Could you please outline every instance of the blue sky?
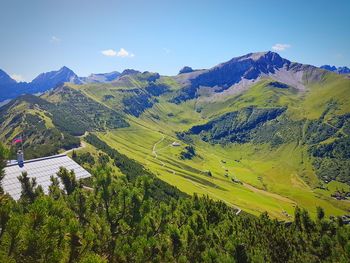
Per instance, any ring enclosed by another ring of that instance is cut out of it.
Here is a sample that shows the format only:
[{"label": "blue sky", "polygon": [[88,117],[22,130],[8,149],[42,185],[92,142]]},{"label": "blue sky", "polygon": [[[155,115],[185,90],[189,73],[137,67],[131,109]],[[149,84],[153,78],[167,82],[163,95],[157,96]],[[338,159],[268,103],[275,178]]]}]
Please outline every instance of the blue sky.
[{"label": "blue sky", "polygon": [[256,51],[277,50],[282,56],[291,60],[315,65],[330,64],[338,66],[350,66],[350,1],[324,1],[320,0],[298,1],[247,0],[243,1],[227,0],[206,1],[158,0],[151,1],[65,0],[0,0],[0,68],[18,79],[29,81],[40,73],[57,69],[64,65],[70,68],[80,76],[86,76],[91,73],[109,72],[115,70],[121,71],[126,68],[153,71],[168,75],[175,75],[184,64],[196,68],[207,68],[236,56]]}]

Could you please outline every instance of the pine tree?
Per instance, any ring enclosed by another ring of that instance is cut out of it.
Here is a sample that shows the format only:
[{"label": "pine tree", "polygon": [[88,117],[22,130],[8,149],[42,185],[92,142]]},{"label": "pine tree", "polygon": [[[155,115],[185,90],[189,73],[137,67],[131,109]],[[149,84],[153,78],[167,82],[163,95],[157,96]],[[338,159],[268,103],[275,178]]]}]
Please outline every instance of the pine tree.
[{"label": "pine tree", "polygon": [[29,178],[27,172],[22,172],[21,176],[18,177],[19,182],[20,180],[22,190],[21,191],[21,200],[25,202],[33,203],[36,198],[43,193],[41,186],[39,186],[37,187],[36,179],[34,178]]},{"label": "pine tree", "polygon": [[65,168],[63,167],[62,166],[57,174],[57,175],[61,180],[64,186],[64,188],[67,194],[68,195],[72,194],[77,187],[78,187],[78,183],[75,176],[74,171],[70,171],[70,172]]}]

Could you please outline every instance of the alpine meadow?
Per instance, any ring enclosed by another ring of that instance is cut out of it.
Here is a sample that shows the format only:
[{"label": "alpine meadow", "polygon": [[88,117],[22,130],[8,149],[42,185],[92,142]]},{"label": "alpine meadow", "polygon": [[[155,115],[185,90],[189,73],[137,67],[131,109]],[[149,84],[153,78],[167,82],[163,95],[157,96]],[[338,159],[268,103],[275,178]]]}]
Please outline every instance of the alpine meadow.
[{"label": "alpine meadow", "polygon": [[[290,0],[282,4],[272,0],[264,2],[222,1],[216,3],[193,1],[175,3],[155,1],[101,1],[102,6],[93,1],[61,2],[35,0],[32,5],[6,1],[3,22],[17,9],[21,17],[12,27],[22,33],[15,35],[6,29],[2,32],[4,38],[0,74],[0,262],[314,262],[350,262],[350,68],[349,37],[344,30],[350,26],[347,17],[350,7],[346,1],[339,1],[336,7],[325,1],[301,4],[298,9]],[[60,65],[58,70],[41,73],[31,81],[21,76],[32,76],[53,65]],[[27,49],[14,51],[22,46],[24,37],[28,37]],[[295,23],[289,22],[290,16],[301,17]],[[109,72],[86,74],[90,68],[94,70]],[[311,37],[318,42],[317,47],[310,46]],[[276,20],[282,24],[269,29]],[[55,34],[44,43],[46,34]],[[65,65],[75,65],[76,73]],[[306,27],[315,31],[309,37]],[[331,13],[331,20],[326,15],[327,8]],[[19,62],[24,51],[29,53]],[[320,38],[323,33],[333,37]]]}]

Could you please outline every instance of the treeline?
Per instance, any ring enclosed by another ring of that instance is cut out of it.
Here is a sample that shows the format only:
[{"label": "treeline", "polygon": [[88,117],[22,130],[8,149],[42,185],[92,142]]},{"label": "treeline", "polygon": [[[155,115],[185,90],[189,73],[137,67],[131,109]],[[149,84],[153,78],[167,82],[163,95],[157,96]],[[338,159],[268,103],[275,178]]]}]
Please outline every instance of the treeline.
[{"label": "treeline", "polygon": [[[350,184],[350,141],[349,137],[350,133],[350,114],[343,114],[345,115],[336,116],[323,123],[323,125],[319,124],[317,129],[311,134],[315,135],[311,139],[318,138],[315,142],[319,142],[323,139],[328,140],[325,144],[325,142],[311,145],[309,149],[309,153],[313,158],[313,163],[316,173],[322,180],[327,181],[336,180]],[[328,126],[328,129],[323,129],[323,126]],[[321,123],[319,119],[316,123]],[[316,126],[314,125],[310,127]]]},{"label": "treeline", "polygon": [[[163,192],[161,188],[151,189],[156,179],[147,173],[130,180],[126,177],[114,176],[107,167],[99,167],[93,172],[92,189],[85,189],[81,182],[77,181],[73,173],[61,168],[56,177],[52,177],[48,195],[44,195],[40,188],[24,174],[19,177],[22,187],[21,200],[15,201],[6,195],[0,195],[0,262],[350,262],[350,228],[342,223],[341,219],[333,221],[326,219],[322,209],[318,207],[317,220],[313,221],[305,210],[295,209],[295,222],[288,224],[270,219],[266,213],[256,217],[245,215],[236,215],[234,210],[222,202],[214,201],[207,197],[175,198],[170,196],[165,203],[151,196],[153,191]],[[0,147],[0,173],[4,165],[3,151]],[[60,183],[65,187],[61,190]]]},{"label": "treeline", "polygon": [[278,147],[283,144],[288,143],[294,143],[297,145],[306,145],[316,173],[318,177],[324,181],[336,180],[350,184],[350,141],[349,137],[350,133],[350,114],[338,115],[326,118],[324,117],[329,113],[330,109],[328,107],[319,119],[311,120],[292,120],[286,113],[286,108],[258,108],[254,106],[250,106],[237,111],[226,113],[202,125],[194,126],[186,132],[177,133],[178,138],[188,143],[191,143],[193,135],[197,135],[204,141],[215,144],[219,143],[224,145],[232,143],[246,143],[248,142],[257,144],[264,143],[269,144],[273,147]]},{"label": "treeline", "polygon": [[[203,140],[213,143],[220,143],[224,144],[229,143],[245,143],[250,141],[261,142],[267,139],[271,142],[271,131],[261,131],[260,129],[263,124],[266,130],[266,126],[271,126],[276,125],[275,119],[285,112],[286,108],[259,108],[252,106],[236,111],[227,113],[202,125],[194,126],[188,131],[188,134],[200,135]],[[266,138],[265,132],[270,137]]]},{"label": "treeline", "polygon": [[[49,94],[55,97],[59,97],[54,104],[40,97],[32,95],[23,95],[14,100],[0,109],[0,123],[4,122],[7,126],[2,129],[5,139],[10,140],[15,137],[22,136],[24,140],[24,146],[26,154],[26,158],[33,158],[47,156],[57,154],[60,149],[71,149],[80,145],[80,139],[73,136],[78,136],[82,135],[87,131],[105,131],[105,130],[129,126],[122,115],[91,99],[85,96],[80,92],[65,86],[61,86],[59,91],[54,90]],[[20,105],[20,109],[26,109],[19,111],[15,109]],[[4,121],[12,120],[8,122]]]},{"label": "treeline", "polygon": [[[127,127],[129,125],[120,114],[93,100],[84,95],[79,91],[70,88],[66,86],[60,87],[59,93],[60,99],[55,104],[47,103],[43,108],[52,114],[52,122],[63,131],[75,136],[82,135],[87,131],[94,131],[92,130],[102,131],[108,129]],[[57,95],[55,89],[50,95]]]},{"label": "treeline", "polygon": [[145,72],[141,73],[139,72],[135,72],[132,74],[128,75],[124,81],[130,82],[131,86],[136,87],[131,89],[124,89],[116,91],[121,98],[122,96],[122,102],[125,113],[138,117],[147,109],[152,107],[158,101],[157,97],[169,91],[170,87],[166,84],[161,81],[158,73]]}]

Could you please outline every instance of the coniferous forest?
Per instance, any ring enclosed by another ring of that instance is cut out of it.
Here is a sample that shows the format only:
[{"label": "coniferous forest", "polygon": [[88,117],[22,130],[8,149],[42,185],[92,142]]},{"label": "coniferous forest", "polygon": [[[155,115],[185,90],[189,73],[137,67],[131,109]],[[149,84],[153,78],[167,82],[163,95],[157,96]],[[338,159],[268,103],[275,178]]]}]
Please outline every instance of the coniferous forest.
[{"label": "coniferous forest", "polygon": [[[22,186],[21,200],[15,201],[1,190],[0,203],[0,262],[350,262],[350,227],[344,224],[341,218],[326,219],[322,208],[317,208],[317,220],[312,220],[305,209],[296,208],[294,221],[288,223],[270,219],[266,213],[258,217],[242,213],[236,216],[236,210],[221,202],[215,201],[207,197],[187,196],[166,183],[159,183],[157,178],[137,163],[125,157],[119,156],[120,160],[119,167],[124,169],[125,176],[115,176],[101,159],[97,169],[93,171],[93,179],[86,182],[77,181],[73,172],[61,169],[52,180],[48,195],[43,194],[41,187],[36,185],[35,180],[30,180],[25,173],[18,177]],[[7,150],[1,146],[0,151],[0,176],[2,180]],[[112,158],[117,156],[117,152],[109,152],[106,147],[105,152]],[[98,143],[97,138],[91,137],[90,142]],[[134,164],[136,173],[132,176]],[[62,182],[63,190],[59,187]]]},{"label": "coniferous forest", "polygon": [[214,1],[192,0],[163,1],[157,0],[108,0],[12,1],[1,0],[0,19],[0,263],[132,263],[136,262],[183,263],[247,263],[350,263],[350,33],[350,0],[326,1],[286,0]]}]

